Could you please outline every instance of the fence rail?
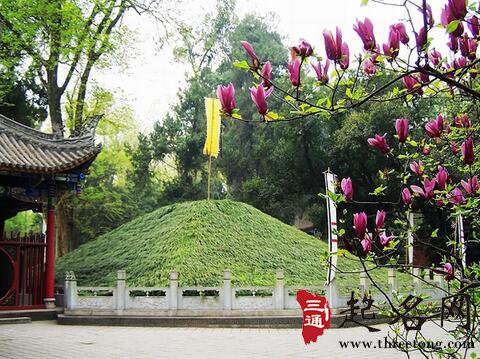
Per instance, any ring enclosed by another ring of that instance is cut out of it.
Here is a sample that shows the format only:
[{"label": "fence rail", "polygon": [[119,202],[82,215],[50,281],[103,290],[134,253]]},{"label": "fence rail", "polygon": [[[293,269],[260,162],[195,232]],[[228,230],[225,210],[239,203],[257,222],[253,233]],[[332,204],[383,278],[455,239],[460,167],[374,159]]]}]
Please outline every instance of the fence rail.
[{"label": "fence rail", "polygon": [[[327,286],[310,286],[301,288],[297,286],[285,286],[283,270],[277,270],[274,287],[263,286],[232,286],[230,271],[225,270],[223,274],[223,285],[219,287],[180,287],[178,283],[179,272],[174,271],[170,273],[169,286],[165,287],[126,287],[126,272],[121,270],[117,272],[117,287],[85,287],[77,286],[77,281],[73,272],[67,272],[64,289],[64,308],[69,311],[97,310],[112,311],[150,311],[154,310],[165,311],[188,310],[254,311],[283,310],[301,310],[296,300],[296,292],[300,289],[304,289],[326,295],[332,309],[345,308],[350,297],[338,295],[337,286],[334,282]],[[414,267],[412,286],[413,292],[430,295],[431,300],[439,300],[442,296],[442,289],[444,285],[443,277],[438,274],[428,275],[422,280],[420,269]],[[366,274],[361,271],[356,292],[361,296],[371,291],[371,284]],[[395,269],[388,269],[388,288],[387,292],[391,296],[398,291],[397,273]],[[372,294],[373,299],[383,301],[381,294]]]}]

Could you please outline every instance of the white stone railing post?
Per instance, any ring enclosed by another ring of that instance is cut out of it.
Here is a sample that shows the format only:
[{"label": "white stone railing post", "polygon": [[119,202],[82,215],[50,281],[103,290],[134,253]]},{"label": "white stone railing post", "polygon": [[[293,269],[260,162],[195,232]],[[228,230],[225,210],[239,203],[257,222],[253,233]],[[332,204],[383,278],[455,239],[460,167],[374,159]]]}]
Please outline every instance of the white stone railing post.
[{"label": "white stone railing post", "polygon": [[73,271],[69,272],[66,272],[65,278],[64,297],[64,307],[68,310],[73,310],[76,308],[77,304],[77,298],[78,294],[77,289],[77,281],[75,275]]},{"label": "white stone railing post", "polygon": [[231,275],[230,270],[224,270],[223,275],[223,309],[226,310],[231,310],[232,308],[232,292],[231,279]]},{"label": "white stone railing post", "polygon": [[178,308],[178,279],[179,273],[175,270],[171,272],[170,273],[169,303],[169,309],[172,310],[177,310]]},{"label": "white stone railing post", "polygon": [[360,292],[362,296],[362,297],[367,294],[368,294],[369,290],[369,279],[367,275],[366,271],[362,270],[360,273]]},{"label": "white stone railing post", "polygon": [[395,268],[388,268],[388,282],[390,294],[391,296],[393,293],[394,292],[398,292],[398,285],[397,276],[397,272]]},{"label": "white stone railing post", "polygon": [[421,293],[422,287],[421,273],[421,269],[417,267],[414,267],[413,270],[413,279],[414,289],[414,293],[417,294]]},{"label": "white stone railing post", "polygon": [[276,283],[274,292],[275,304],[275,309],[284,309],[285,297],[285,291],[284,274],[283,270],[279,269],[276,272]]},{"label": "white stone railing post", "polygon": [[118,270],[117,273],[117,277],[116,296],[115,300],[116,310],[124,310],[126,306],[126,293],[127,295],[126,286],[126,274],[125,270]]},{"label": "white stone railing post", "polygon": [[330,282],[326,287],[326,294],[327,300],[332,310],[339,307],[338,298],[337,284],[336,277],[334,280],[330,281]]}]

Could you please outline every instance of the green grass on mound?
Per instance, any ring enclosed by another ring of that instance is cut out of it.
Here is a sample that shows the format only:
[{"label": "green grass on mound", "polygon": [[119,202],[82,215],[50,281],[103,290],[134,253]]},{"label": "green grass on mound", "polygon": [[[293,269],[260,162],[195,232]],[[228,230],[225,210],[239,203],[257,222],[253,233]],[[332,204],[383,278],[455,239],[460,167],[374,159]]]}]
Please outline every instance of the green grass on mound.
[{"label": "green grass on mound", "polygon": [[175,268],[180,274],[179,280],[181,285],[193,285],[212,286],[221,284],[223,270],[229,268],[232,273],[232,278],[236,284],[253,285],[273,285],[276,268],[284,268],[287,285],[320,285],[324,283],[326,270],[325,256],[327,249],[326,244],[246,204],[227,200],[188,202],[166,206],[138,218],[80,247],[57,261],[57,282],[65,271],[73,270],[77,277],[79,285],[112,285],[115,281],[116,270],[123,269],[127,271],[128,285],[147,286],[159,286],[168,284],[168,273]]},{"label": "green grass on mound", "polygon": [[[61,283],[64,271],[74,271],[80,286],[99,286],[114,285],[117,270],[124,269],[127,273],[128,286],[167,286],[169,272],[175,269],[180,273],[179,281],[181,286],[218,286],[222,284],[223,270],[230,268],[234,285],[273,286],[277,268],[284,268],[286,285],[301,287],[323,285],[326,279],[327,257],[327,244],[246,204],[229,200],[211,201],[202,200],[166,206],[133,220],[69,253],[57,261],[57,283]],[[348,294],[350,290],[358,288],[359,274],[337,275],[341,294]],[[345,271],[359,270],[360,266],[357,261],[340,257],[338,266]],[[387,272],[383,269],[377,269],[372,274],[382,287],[387,288]],[[405,281],[399,276],[400,285]]]}]

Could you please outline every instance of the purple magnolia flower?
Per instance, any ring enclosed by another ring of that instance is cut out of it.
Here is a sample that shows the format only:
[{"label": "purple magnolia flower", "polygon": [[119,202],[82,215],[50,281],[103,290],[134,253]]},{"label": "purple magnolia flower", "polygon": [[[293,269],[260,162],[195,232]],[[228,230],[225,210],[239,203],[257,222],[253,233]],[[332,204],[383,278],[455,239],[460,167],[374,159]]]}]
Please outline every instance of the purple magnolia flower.
[{"label": "purple magnolia flower", "polygon": [[438,166],[438,172],[436,176],[436,181],[440,190],[445,190],[447,181],[448,179],[448,173],[442,166]]},{"label": "purple magnolia flower", "polygon": [[392,60],[396,58],[399,52],[400,46],[400,35],[398,31],[394,28],[391,27],[390,30],[389,34],[388,41],[387,43],[382,45],[383,52],[385,56],[389,56]]},{"label": "purple magnolia flower", "polygon": [[383,227],[385,220],[386,216],[386,212],[382,210],[377,210],[375,223],[377,231]]},{"label": "purple magnolia flower", "polygon": [[424,146],[422,150],[422,153],[426,156],[428,156],[430,153],[430,147],[426,146]]},{"label": "purple magnolia flower", "polygon": [[388,244],[396,237],[393,235],[388,236],[384,231],[379,237],[380,243],[383,247],[388,246]]},{"label": "purple magnolia flower", "polygon": [[347,44],[342,41],[342,35],[341,31],[337,26],[336,31],[336,36],[334,37],[331,31],[325,30],[323,33],[327,58],[340,64],[340,67],[344,70],[348,68],[349,64],[349,49]]},{"label": "purple magnolia flower", "polygon": [[464,36],[459,38],[459,46],[462,56],[467,58],[470,60],[475,60],[476,56],[476,52],[478,45],[476,39],[469,38],[467,34],[465,32]]},{"label": "purple magnolia flower", "polygon": [[345,43],[343,43],[341,47],[342,52],[342,56],[340,62],[339,62],[341,70],[346,70],[349,66],[349,60],[350,56],[349,49],[348,45]]},{"label": "purple magnolia flower", "polygon": [[470,128],[472,125],[472,124],[471,120],[467,114],[461,114],[463,115],[459,115],[455,116],[454,120],[455,126],[460,128],[462,127],[466,128]]},{"label": "purple magnolia flower", "polygon": [[416,44],[418,51],[422,51],[427,42],[427,32],[425,28],[426,27],[422,27],[416,35]]},{"label": "purple magnolia flower", "polygon": [[472,178],[467,181],[462,180],[461,183],[462,186],[466,192],[468,194],[472,196],[476,195],[480,188],[477,175],[472,177]]},{"label": "purple magnolia flower", "polygon": [[457,143],[454,141],[452,141],[451,145],[450,143],[450,148],[453,155],[457,155],[459,153],[459,149]]},{"label": "purple magnolia flower", "polygon": [[299,45],[292,48],[299,57],[300,55],[303,59],[304,58],[311,56],[313,53],[313,49],[310,43],[302,39]]},{"label": "purple magnolia flower", "polygon": [[367,141],[370,145],[375,147],[381,151],[384,155],[388,153],[390,150],[390,148],[386,141],[385,136],[386,138],[386,134],[383,135],[383,136],[376,134],[374,138],[369,138]]},{"label": "purple magnolia flower", "polygon": [[448,0],[448,4],[447,6],[449,11],[452,18],[456,20],[462,20],[465,16],[467,13],[467,7],[466,0]]},{"label": "purple magnolia flower", "polygon": [[[449,0],[448,4],[442,9],[441,16],[441,24],[446,27],[453,21],[458,20],[462,20],[467,13],[466,4],[466,0]],[[457,37],[462,35],[463,31],[463,26],[460,21],[456,29],[452,33],[452,35]]]},{"label": "purple magnolia flower", "polygon": [[250,57],[251,59],[251,65],[250,63],[251,68],[255,70],[259,68],[260,66],[260,61],[255,52],[252,45],[249,42],[245,41],[241,41],[242,46]]},{"label": "purple magnolia flower", "polygon": [[409,167],[410,167],[411,171],[415,173],[417,176],[422,177],[424,173],[424,163],[421,161],[417,162],[412,162]]},{"label": "purple magnolia flower", "polygon": [[409,120],[406,118],[396,119],[395,126],[396,132],[400,143],[404,143],[406,140],[408,136],[409,128]]},{"label": "purple magnolia flower", "polygon": [[365,51],[366,50],[373,50],[375,47],[375,37],[373,31],[373,25],[370,19],[369,18],[365,18],[364,22],[357,20],[357,24],[353,26],[354,31],[358,34],[361,39],[363,43]]},{"label": "purple magnolia flower", "polygon": [[290,76],[290,80],[293,86],[295,86],[295,87],[300,85],[300,75],[301,61],[297,58],[288,63],[288,69]]},{"label": "purple magnolia flower", "polygon": [[473,164],[475,160],[474,147],[473,141],[471,137],[468,137],[461,146],[462,156],[463,154],[463,160],[466,164],[471,165]]},{"label": "purple magnolia flower", "polygon": [[407,75],[402,78],[402,81],[405,87],[408,91],[410,93],[415,93],[419,95],[423,95],[423,91],[421,85],[421,84],[417,78],[411,75]]},{"label": "purple magnolia flower", "polygon": [[235,93],[235,89],[232,83],[230,83],[226,86],[219,85],[217,88],[217,96],[219,99],[222,106],[222,111],[227,114],[231,115],[236,106],[235,99],[234,100]]},{"label": "purple magnolia flower", "polygon": [[336,34],[335,39],[331,31],[325,30],[323,33],[325,44],[326,53],[328,58],[333,61],[340,61],[342,57],[342,35],[341,31],[337,26],[336,30]]},{"label": "purple magnolia flower", "polygon": [[408,188],[404,188],[401,193],[402,200],[405,205],[410,205],[412,202],[412,196]]},{"label": "purple magnolia flower", "polygon": [[328,75],[328,71],[330,64],[330,62],[327,58],[324,65],[322,66],[321,62],[313,63],[313,61],[311,65],[314,70],[315,70],[318,81],[323,85],[328,83],[329,79]]},{"label": "purple magnolia flower", "polygon": [[352,182],[350,177],[342,179],[341,183],[341,187],[342,191],[345,196],[347,201],[351,201],[353,198],[353,187]]},{"label": "purple magnolia flower", "polygon": [[446,272],[445,279],[448,281],[452,280],[454,277],[454,269],[452,265],[452,264],[447,262],[447,263],[444,264],[444,272]]},{"label": "purple magnolia flower", "polygon": [[272,76],[271,71],[272,73],[272,67],[270,62],[268,61],[263,65],[261,75],[262,73],[262,85],[266,88],[268,89],[272,84],[271,79],[272,81]]},{"label": "purple magnolia flower", "polygon": [[414,185],[410,186],[413,192],[419,195],[427,200],[432,199],[434,194],[433,193],[436,183],[436,179],[429,180],[428,178],[425,178],[423,184],[424,188],[422,189],[421,187]]},{"label": "purple magnolia flower", "polygon": [[253,101],[257,108],[258,112],[262,115],[266,115],[268,112],[268,106],[266,100],[273,90],[273,87],[271,87],[267,90],[261,85],[260,85],[256,88],[254,87],[250,88],[250,91],[251,97]]},{"label": "purple magnolia flower", "polygon": [[465,67],[467,63],[467,59],[463,56],[455,59],[454,60],[452,66],[455,69],[460,69]]},{"label": "purple magnolia flower", "polygon": [[436,205],[439,207],[441,207],[445,205],[446,203],[443,199],[439,198],[438,197],[435,201]]},{"label": "purple magnolia flower", "polygon": [[367,225],[367,216],[365,212],[361,212],[359,213],[354,213],[353,217],[353,221],[356,234],[359,239],[365,238],[365,234]]},{"label": "purple magnolia flower", "polygon": [[443,131],[443,123],[444,119],[442,115],[438,115],[435,119],[429,122],[425,125],[425,130],[428,136],[432,138],[439,137],[440,137]]},{"label": "purple magnolia flower", "polygon": [[364,252],[367,253],[371,251],[372,249],[372,242],[371,237],[367,234],[366,234],[364,239],[361,242],[362,247]]},{"label": "purple magnolia flower", "polygon": [[467,24],[473,37],[477,38],[480,32],[480,22],[478,17],[477,16],[473,16],[468,19],[467,20]]},{"label": "purple magnolia flower", "polygon": [[[430,26],[428,27],[432,27],[434,22],[433,19],[433,13],[430,5],[428,3],[426,6],[426,16],[427,24]],[[420,10],[423,11],[423,10],[424,9]]]},{"label": "purple magnolia flower", "polygon": [[447,43],[447,45],[452,52],[456,53],[458,50],[459,42],[457,37],[452,34],[449,35],[449,40]]},{"label": "purple magnolia flower", "polygon": [[367,58],[362,64],[362,67],[364,71],[367,75],[371,76],[375,74],[377,70],[377,68],[374,63],[374,62],[371,58]]},{"label": "purple magnolia flower", "polygon": [[398,34],[399,39],[403,44],[407,44],[409,41],[409,37],[406,31],[405,25],[402,23],[397,23],[395,24],[390,26],[390,31],[396,31]]},{"label": "purple magnolia flower", "polygon": [[434,51],[430,52],[428,56],[430,61],[434,66],[438,66],[442,60],[442,56],[440,52],[436,50],[432,50]]},{"label": "purple magnolia flower", "polygon": [[428,83],[430,79],[428,74],[423,72],[421,72],[419,76],[421,82],[424,83]]},{"label": "purple magnolia flower", "polygon": [[465,203],[465,199],[462,192],[459,188],[456,188],[453,190],[446,196],[449,202],[453,204],[458,205]]}]

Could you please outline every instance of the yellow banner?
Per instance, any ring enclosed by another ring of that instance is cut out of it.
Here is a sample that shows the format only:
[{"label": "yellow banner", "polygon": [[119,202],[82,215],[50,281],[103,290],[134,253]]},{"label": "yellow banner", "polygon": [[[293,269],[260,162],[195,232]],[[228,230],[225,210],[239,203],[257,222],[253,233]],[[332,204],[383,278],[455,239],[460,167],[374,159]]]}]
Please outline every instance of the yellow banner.
[{"label": "yellow banner", "polygon": [[204,154],[213,157],[217,157],[219,152],[220,134],[220,128],[221,120],[220,113],[221,105],[219,100],[214,98],[205,98],[205,104],[207,119],[207,135],[206,140],[203,151]]}]

